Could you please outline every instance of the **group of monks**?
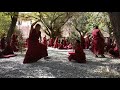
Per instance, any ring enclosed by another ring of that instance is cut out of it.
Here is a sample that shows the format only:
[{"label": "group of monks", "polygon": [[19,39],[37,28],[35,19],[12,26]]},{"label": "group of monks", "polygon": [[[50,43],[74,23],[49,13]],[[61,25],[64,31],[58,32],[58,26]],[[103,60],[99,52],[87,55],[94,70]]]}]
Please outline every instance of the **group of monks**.
[{"label": "group of monks", "polygon": [[[120,56],[118,48],[118,44],[117,46],[116,41],[109,38],[107,38],[107,42],[105,42],[105,39],[97,25],[94,29],[93,28],[92,34],[86,34],[86,37],[85,37],[81,34],[80,40],[73,40],[76,42],[72,42],[72,43],[64,37],[65,38],[60,39],[59,37],[47,39],[46,36],[42,39],[41,34],[41,30],[40,32],[41,26],[40,24],[35,24],[39,21],[35,21],[31,26],[30,35],[29,33],[29,38],[27,38],[24,44],[24,47],[27,48],[27,51],[23,62],[24,64],[29,63],[37,62],[38,60],[42,58],[46,59],[50,57],[48,57],[47,47],[49,47],[61,49],[73,49],[73,51],[72,52],[68,52],[69,55],[68,58],[69,61],[75,61],[79,63],[86,63],[86,56],[84,52],[84,49],[88,49],[92,51],[95,56],[95,57],[99,57],[100,54],[104,59],[105,55],[104,56],[105,52],[109,53],[109,55],[113,58],[118,57]],[[5,36],[4,35],[1,39],[1,48],[0,57],[11,57],[9,56],[4,56],[7,55],[13,54],[11,55],[12,57],[15,51],[16,53],[19,49],[18,48],[18,36],[17,34],[13,34],[11,40],[11,42],[6,44],[5,40]]]},{"label": "group of monks", "polygon": [[[73,48],[71,43],[69,42],[67,42],[69,41],[65,39],[65,36],[63,39],[59,39],[59,37],[56,37],[55,41],[53,38],[51,38],[47,41],[49,41],[48,44],[46,40],[46,43],[44,43],[42,43],[46,45],[47,44],[48,47],[51,47],[61,49],[72,49]],[[44,39],[43,42],[45,42]]]},{"label": "group of monks", "polygon": [[9,43],[6,42],[6,37],[4,33],[3,35],[0,42],[0,50],[1,48],[0,54],[0,58],[7,58],[11,57],[16,56],[14,53],[14,52],[18,52],[19,48],[18,50],[18,38],[17,40],[18,36],[17,34],[13,34]]}]

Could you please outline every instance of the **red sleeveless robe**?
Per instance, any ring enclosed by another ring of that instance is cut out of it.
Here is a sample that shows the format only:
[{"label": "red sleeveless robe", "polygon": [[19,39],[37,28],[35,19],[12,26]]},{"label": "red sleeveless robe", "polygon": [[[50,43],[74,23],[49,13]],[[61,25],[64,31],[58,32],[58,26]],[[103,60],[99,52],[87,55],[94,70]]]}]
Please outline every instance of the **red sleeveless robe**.
[{"label": "red sleeveless robe", "polygon": [[78,45],[75,49],[75,52],[69,52],[70,56],[68,58],[70,62],[72,59],[79,63],[86,63],[86,57],[82,47],[81,46],[80,44],[79,47]]},{"label": "red sleeveless robe", "polygon": [[113,48],[109,49],[109,53],[114,57],[120,57],[119,50],[118,46],[117,45]]},{"label": "red sleeveless robe", "polygon": [[101,33],[99,29],[94,29],[92,33],[93,38],[92,43],[92,49],[93,53],[99,55],[104,54],[104,50],[105,44],[104,40],[100,35],[99,33]]},{"label": "red sleeveless robe", "polygon": [[47,45],[47,41],[46,37],[43,37],[43,43],[46,47]]},{"label": "red sleeveless robe", "polygon": [[40,30],[38,34],[34,28],[33,31],[30,33],[28,41],[28,49],[26,53],[25,58],[23,62],[24,64],[27,63],[37,62],[38,60],[44,57],[48,56],[47,47],[44,45],[40,43],[39,42],[39,38],[41,34]]}]

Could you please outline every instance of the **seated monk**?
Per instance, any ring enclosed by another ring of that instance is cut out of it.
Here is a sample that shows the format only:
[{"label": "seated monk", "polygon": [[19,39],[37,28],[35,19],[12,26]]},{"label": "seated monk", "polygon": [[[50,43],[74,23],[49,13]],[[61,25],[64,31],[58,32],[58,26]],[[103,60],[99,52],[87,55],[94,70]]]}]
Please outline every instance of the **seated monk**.
[{"label": "seated monk", "polygon": [[49,45],[47,46],[52,47],[54,46],[54,40],[55,39],[51,38],[49,40]]},{"label": "seated monk", "polygon": [[16,56],[15,54],[3,55],[3,54],[0,50],[0,58],[8,58]]},{"label": "seated monk", "polygon": [[64,36],[63,43],[64,47],[68,46],[67,45],[67,42]]},{"label": "seated monk", "polygon": [[8,57],[16,56],[13,51],[12,47],[11,47],[10,43],[7,43],[7,45],[3,51],[2,50],[2,55],[5,56],[10,56]]},{"label": "seated monk", "polygon": [[73,49],[73,47],[71,43],[66,47],[69,49]]},{"label": "seated monk", "polygon": [[47,43],[46,34],[44,38],[43,36],[43,43],[46,47],[47,45]]},{"label": "seated monk", "polygon": [[110,55],[112,58],[116,58],[120,57],[118,45],[117,47],[117,44],[114,45],[116,46],[112,48],[108,51]]},{"label": "seated monk", "polygon": [[75,52],[69,52],[70,56],[68,57],[69,61],[74,60],[79,63],[86,63],[86,57],[82,47],[81,46],[80,41],[78,40],[76,40],[75,48]]},{"label": "seated monk", "polygon": [[65,48],[63,43],[64,43],[63,39],[61,43],[58,48],[59,49],[67,49],[66,46]]}]

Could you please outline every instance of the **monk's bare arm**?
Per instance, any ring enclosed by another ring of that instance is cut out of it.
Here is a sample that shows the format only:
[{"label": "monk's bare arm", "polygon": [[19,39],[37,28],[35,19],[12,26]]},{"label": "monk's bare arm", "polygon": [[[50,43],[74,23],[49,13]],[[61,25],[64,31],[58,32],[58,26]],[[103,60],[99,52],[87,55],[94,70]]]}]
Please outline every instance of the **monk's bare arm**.
[{"label": "monk's bare arm", "polygon": [[31,25],[30,34],[32,32],[34,25],[40,20],[38,20]]}]

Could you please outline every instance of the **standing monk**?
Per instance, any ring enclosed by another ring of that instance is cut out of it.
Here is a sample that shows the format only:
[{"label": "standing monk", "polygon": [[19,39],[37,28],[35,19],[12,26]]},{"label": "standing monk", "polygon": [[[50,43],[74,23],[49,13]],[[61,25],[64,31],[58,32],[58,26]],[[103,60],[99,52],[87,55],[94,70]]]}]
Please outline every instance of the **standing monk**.
[{"label": "standing monk", "polygon": [[[36,62],[40,59],[44,57],[44,58],[48,56],[47,47],[39,42],[42,42],[41,41],[41,32],[40,31],[41,25],[37,24],[34,29],[33,26],[39,21],[34,22],[31,26],[31,28],[28,41],[28,49],[26,53],[25,58],[23,62],[24,64],[27,63],[31,63]],[[40,41],[39,40],[40,37]]]},{"label": "standing monk", "polygon": [[94,50],[92,50],[95,55],[95,57],[98,57],[98,55],[102,55],[100,56],[105,57],[104,54],[104,47],[105,45],[104,38],[100,30],[100,28],[99,30],[97,25],[94,30],[92,32],[92,38],[93,36],[92,45],[92,49]]}]

